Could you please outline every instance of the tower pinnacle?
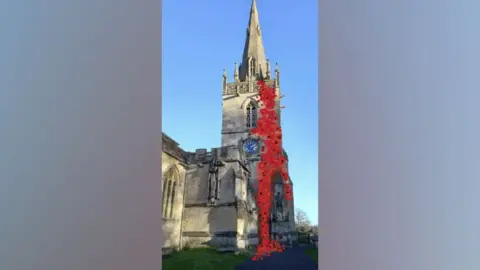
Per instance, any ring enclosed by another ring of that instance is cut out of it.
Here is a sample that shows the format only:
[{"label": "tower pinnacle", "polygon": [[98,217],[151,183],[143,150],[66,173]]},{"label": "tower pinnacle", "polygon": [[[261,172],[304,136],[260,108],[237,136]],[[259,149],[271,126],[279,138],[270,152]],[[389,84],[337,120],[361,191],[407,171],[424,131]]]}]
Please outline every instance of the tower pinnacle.
[{"label": "tower pinnacle", "polygon": [[247,30],[246,39],[243,55],[239,73],[240,81],[244,81],[262,79],[266,78],[267,72],[267,63],[263,44],[261,31],[259,21],[258,13],[256,4],[256,0],[252,0],[252,2],[249,21]]}]

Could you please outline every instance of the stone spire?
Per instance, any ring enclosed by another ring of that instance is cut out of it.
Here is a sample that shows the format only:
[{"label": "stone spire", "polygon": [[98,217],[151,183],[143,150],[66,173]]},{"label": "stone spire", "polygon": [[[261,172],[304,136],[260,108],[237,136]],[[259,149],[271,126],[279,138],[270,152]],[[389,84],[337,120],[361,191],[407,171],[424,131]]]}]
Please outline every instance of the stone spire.
[{"label": "stone spire", "polygon": [[261,31],[259,21],[258,13],[255,0],[252,0],[249,23],[248,25],[245,45],[243,54],[242,61],[240,68],[239,77],[240,81],[246,81],[259,79],[263,79],[266,77],[267,67],[266,58],[263,45]]}]

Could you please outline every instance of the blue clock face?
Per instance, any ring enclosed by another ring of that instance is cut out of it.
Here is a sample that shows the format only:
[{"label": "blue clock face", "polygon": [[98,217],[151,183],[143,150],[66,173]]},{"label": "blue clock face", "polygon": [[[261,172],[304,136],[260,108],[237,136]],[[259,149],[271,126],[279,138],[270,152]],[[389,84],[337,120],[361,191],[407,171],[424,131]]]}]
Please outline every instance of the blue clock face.
[{"label": "blue clock face", "polygon": [[244,147],[245,151],[249,154],[253,154],[257,152],[258,148],[258,145],[256,141],[252,140],[248,140],[244,145]]}]

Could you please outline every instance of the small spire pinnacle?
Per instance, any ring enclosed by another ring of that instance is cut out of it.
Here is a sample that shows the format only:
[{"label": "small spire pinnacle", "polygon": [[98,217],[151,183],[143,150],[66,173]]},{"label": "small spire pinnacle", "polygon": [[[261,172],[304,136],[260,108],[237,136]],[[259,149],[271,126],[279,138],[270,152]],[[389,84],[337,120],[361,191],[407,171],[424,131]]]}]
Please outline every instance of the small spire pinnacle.
[{"label": "small spire pinnacle", "polygon": [[266,79],[268,79],[269,80],[271,76],[270,60],[268,59],[267,58],[266,67]]},{"label": "small spire pinnacle", "polygon": [[239,80],[239,73],[238,66],[237,62],[235,62],[234,73],[234,82],[238,82]]},{"label": "small spire pinnacle", "polygon": [[243,55],[242,59],[242,63],[240,67],[240,72],[239,76],[241,81],[248,81],[248,79],[257,78],[262,78],[262,79],[266,77],[266,59],[263,44],[257,8],[255,0],[252,0],[249,22],[248,24],[247,33]]},{"label": "small spire pinnacle", "polygon": [[277,62],[275,65],[276,65],[275,70],[275,82],[276,86],[279,86],[280,82],[280,70]]},{"label": "small spire pinnacle", "polygon": [[223,69],[223,91],[226,91],[227,87],[227,70],[225,69]]}]

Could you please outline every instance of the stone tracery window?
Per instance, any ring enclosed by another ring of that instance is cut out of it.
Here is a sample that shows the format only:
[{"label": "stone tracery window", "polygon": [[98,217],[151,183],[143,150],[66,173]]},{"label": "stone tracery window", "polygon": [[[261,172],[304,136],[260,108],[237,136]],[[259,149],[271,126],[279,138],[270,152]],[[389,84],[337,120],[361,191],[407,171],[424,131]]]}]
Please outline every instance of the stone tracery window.
[{"label": "stone tracery window", "polygon": [[174,205],[175,200],[176,190],[177,183],[175,181],[173,184],[172,192],[170,197],[171,201],[169,206],[170,208],[169,218],[172,218],[173,217]]},{"label": "stone tracery window", "polygon": [[165,218],[172,218],[174,213],[174,207],[177,188],[178,176],[174,168],[170,168],[164,175],[163,180],[163,189],[162,216]]},{"label": "stone tracery window", "polygon": [[256,74],[256,62],[255,58],[251,58],[250,63],[250,74],[251,76],[255,76]]},{"label": "stone tracery window", "polygon": [[256,105],[252,102],[251,102],[247,105],[246,110],[246,124],[247,128],[252,128],[256,127],[257,121],[257,115],[258,111]]},{"label": "stone tracery window", "polygon": [[163,181],[162,199],[162,217],[164,217],[166,216],[165,212],[166,202],[165,204],[167,197],[167,184],[168,180],[164,178]]}]

